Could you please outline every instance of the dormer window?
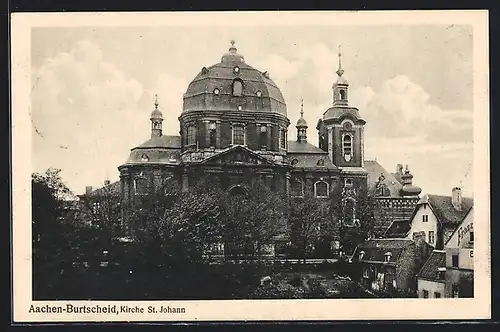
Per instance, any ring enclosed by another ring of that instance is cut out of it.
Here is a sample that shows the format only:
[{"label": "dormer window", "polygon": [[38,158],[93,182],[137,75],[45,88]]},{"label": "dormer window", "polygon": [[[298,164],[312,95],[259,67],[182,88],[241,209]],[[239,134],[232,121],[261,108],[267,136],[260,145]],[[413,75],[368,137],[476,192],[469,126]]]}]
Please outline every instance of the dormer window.
[{"label": "dormer window", "polygon": [[294,159],[291,161],[291,165],[296,165],[298,163],[298,159]]},{"label": "dormer window", "polygon": [[389,262],[391,261],[392,253],[393,252],[386,252],[385,255],[385,262]]},{"label": "dormer window", "polygon": [[149,157],[145,154],[144,153],[141,157],[141,162],[145,162],[149,161]]},{"label": "dormer window", "polygon": [[360,251],[359,256],[359,260],[362,260],[364,258],[365,252],[364,251]]},{"label": "dormer window", "polygon": [[233,82],[232,89],[232,94],[235,96],[240,96],[242,95],[243,85],[241,80],[237,79],[236,78]]},{"label": "dormer window", "polygon": [[325,160],[321,159],[319,161],[318,159],[317,166],[323,167],[321,166],[324,166],[324,161]]}]

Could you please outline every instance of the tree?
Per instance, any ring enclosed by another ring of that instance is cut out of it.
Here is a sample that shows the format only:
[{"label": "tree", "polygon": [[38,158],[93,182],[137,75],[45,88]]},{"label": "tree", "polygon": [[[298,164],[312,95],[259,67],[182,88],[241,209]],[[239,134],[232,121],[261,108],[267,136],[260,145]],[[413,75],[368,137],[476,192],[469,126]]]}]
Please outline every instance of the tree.
[{"label": "tree", "polygon": [[231,191],[223,193],[221,201],[222,208],[223,236],[225,244],[232,250],[233,255],[248,258],[256,258],[260,261],[266,253],[266,249],[274,244],[274,239],[278,236],[289,233],[285,214],[286,204],[279,193],[273,192],[266,184],[259,180],[253,180],[245,187],[238,192]]},{"label": "tree", "polygon": [[351,187],[345,187],[343,188],[337,188],[331,195],[332,199],[331,212],[334,218],[338,220],[340,246],[345,253],[351,253],[357,245],[361,243],[371,236],[373,232],[374,220],[374,215],[375,197],[365,188],[357,190]]},{"label": "tree", "polygon": [[80,196],[82,205],[82,218],[99,228],[114,233],[120,231],[121,217],[121,210],[120,183],[116,182],[112,184],[106,183],[100,188],[88,194]]},{"label": "tree", "polygon": [[328,240],[328,237],[333,235],[335,226],[335,222],[330,212],[328,201],[323,200],[310,195],[306,195],[303,197],[291,198],[289,206],[289,221],[292,231],[292,236],[301,256],[305,262],[308,255],[308,250],[310,246],[322,240]]}]

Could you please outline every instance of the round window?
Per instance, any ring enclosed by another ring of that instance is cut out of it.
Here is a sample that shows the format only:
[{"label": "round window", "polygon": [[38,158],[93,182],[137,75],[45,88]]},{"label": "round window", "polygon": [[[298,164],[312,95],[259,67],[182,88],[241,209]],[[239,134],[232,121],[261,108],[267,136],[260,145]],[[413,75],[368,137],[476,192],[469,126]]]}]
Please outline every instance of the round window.
[{"label": "round window", "polygon": [[298,162],[298,160],[296,159],[294,159],[291,161],[291,165],[296,165]]},{"label": "round window", "polygon": [[220,90],[217,88],[215,88],[213,92],[214,92],[215,95],[219,95],[220,94]]},{"label": "round window", "polygon": [[237,65],[235,68],[234,66],[234,71],[235,73],[239,73],[240,69]]},{"label": "round window", "polygon": [[259,89],[256,93],[257,97],[261,97],[262,95],[262,93]]}]

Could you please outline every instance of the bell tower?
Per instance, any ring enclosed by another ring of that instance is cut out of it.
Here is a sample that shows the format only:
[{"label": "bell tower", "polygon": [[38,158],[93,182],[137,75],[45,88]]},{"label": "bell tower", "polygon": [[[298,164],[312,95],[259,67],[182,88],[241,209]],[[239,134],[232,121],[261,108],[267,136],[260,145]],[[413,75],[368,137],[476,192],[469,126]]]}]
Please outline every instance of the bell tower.
[{"label": "bell tower", "polygon": [[303,98],[301,101],[301,110],[300,112],[301,116],[297,121],[296,125],[297,133],[297,142],[304,143],[308,142],[307,141],[307,130],[308,126],[306,121],[303,116],[304,114],[304,109]]}]

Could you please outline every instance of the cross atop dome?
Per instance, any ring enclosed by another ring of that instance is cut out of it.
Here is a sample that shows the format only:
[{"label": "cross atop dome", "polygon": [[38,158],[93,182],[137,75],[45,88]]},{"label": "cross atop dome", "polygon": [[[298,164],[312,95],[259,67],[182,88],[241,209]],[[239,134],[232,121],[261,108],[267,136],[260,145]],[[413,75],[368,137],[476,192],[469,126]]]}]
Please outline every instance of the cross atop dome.
[{"label": "cross atop dome", "polygon": [[158,102],[158,96],[159,95],[155,94],[155,100],[154,105],[156,110],[157,110],[159,105]]},{"label": "cross atop dome", "polygon": [[341,61],[342,54],[341,51],[341,45],[339,45],[338,48],[338,70],[336,72],[339,77],[343,75],[344,71],[342,68]]},{"label": "cross atop dome", "polygon": [[231,47],[229,49],[230,52],[236,52],[237,50],[238,49],[234,46],[235,44],[235,40],[230,40]]},{"label": "cross atop dome", "polygon": [[303,106],[304,108],[303,98],[301,98],[301,109],[300,113],[302,118],[303,118],[304,111]]}]

